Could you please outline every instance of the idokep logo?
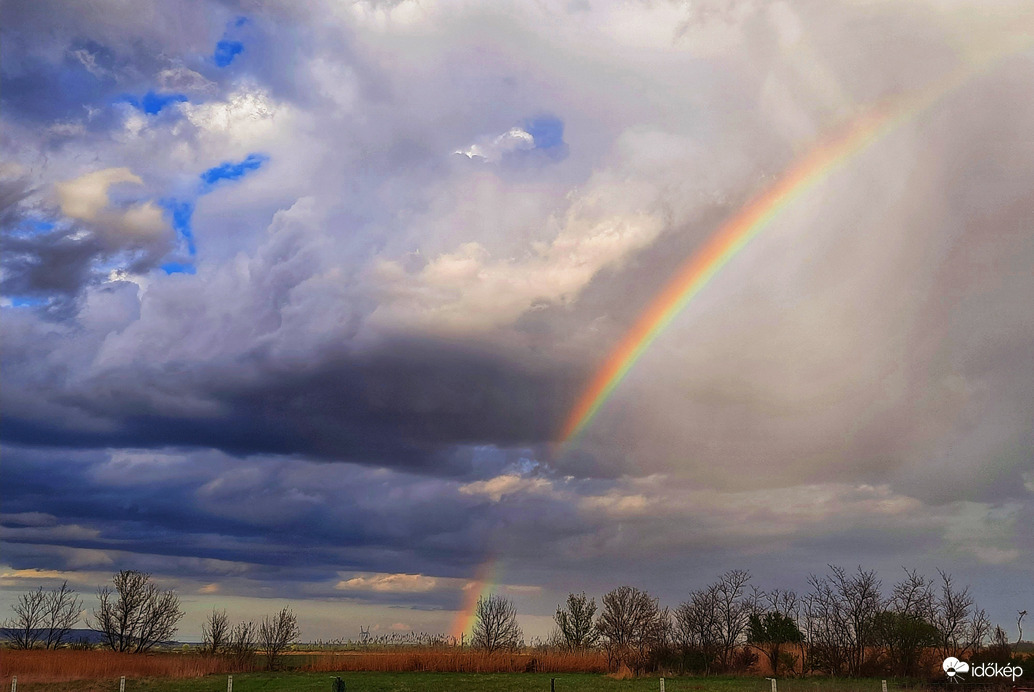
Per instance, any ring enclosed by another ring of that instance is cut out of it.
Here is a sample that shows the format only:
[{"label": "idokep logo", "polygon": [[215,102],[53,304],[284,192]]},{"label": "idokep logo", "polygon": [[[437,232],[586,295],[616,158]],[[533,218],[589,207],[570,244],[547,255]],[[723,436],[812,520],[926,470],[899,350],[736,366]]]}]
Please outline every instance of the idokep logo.
[{"label": "idokep logo", "polygon": [[982,663],[971,666],[966,662],[954,657],[947,657],[942,664],[942,668],[952,682],[957,682],[965,678],[960,674],[969,673],[974,677],[1002,677],[1011,678],[1013,682],[1018,678],[1023,676],[1023,668],[1009,664],[1003,665],[995,663]]},{"label": "idokep logo", "polygon": [[958,682],[958,680],[963,679],[960,674],[970,672],[969,664],[954,657],[947,657],[942,664],[942,668],[948,676],[954,682]]}]

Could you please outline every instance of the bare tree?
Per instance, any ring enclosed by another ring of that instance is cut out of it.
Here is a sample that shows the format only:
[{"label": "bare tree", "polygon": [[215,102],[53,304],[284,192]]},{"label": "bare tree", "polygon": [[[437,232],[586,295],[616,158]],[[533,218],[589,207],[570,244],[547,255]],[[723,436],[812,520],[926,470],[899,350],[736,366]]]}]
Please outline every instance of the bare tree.
[{"label": "bare tree", "polygon": [[150,574],[132,570],[122,570],[113,576],[114,589],[105,586],[98,592],[99,606],[93,612],[93,627],[102,633],[105,645],[114,651],[127,652],[144,652],[164,641],[168,641],[176,632],[176,625],[183,615],[179,607],[179,601],[174,591],[161,591],[152,583]]},{"label": "bare tree", "polygon": [[802,663],[802,670],[806,673],[813,670],[821,671],[829,675],[841,675],[846,668],[849,634],[847,624],[837,594],[828,578],[811,575],[808,580],[812,590],[802,599],[805,642],[805,659]]},{"label": "bare tree", "polygon": [[1018,612],[1017,626],[1018,630],[1017,645],[1022,641],[1022,619],[1027,615],[1027,611],[1025,609]]},{"label": "bare tree", "polygon": [[265,653],[268,670],[277,670],[284,650],[299,637],[300,633],[296,617],[289,608],[285,607],[273,616],[265,616],[259,627],[258,634],[259,645]]},{"label": "bare tree", "polygon": [[597,605],[594,598],[590,600],[583,591],[580,595],[572,593],[568,596],[566,608],[558,606],[554,617],[563,645],[568,648],[577,649],[589,648],[597,645],[599,634],[594,625],[594,620],[597,609]]},{"label": "bare tree", "polygon": [[629,586],[621,586],[605,595],[602,600],[603,609],[597,621],[596,626],[608,656],[608,662],[613,667],[628,665],[633,671],[638,672],[644,669],[654,648],[663,643],[667,635],[669,619],[667,610],[660,610],[656,599],[652,598],[648,593]]},{"label": "bare tree", "polygon": [[241,671],[250,670],[255,653],[256,643],[256,627],[252,621],[237,623],[230,631],[227,638],[227,643],[224,651],[231,659],[235,669]]},{"label": "bare tree", "polygon": [[858,675],[865,664],[867,650],[876,642],[876,619],[884,604],[881,592],[881,583],[874,571],[866,571],[859,567],[856,574],[850,576],[842,568],[830,565],[831,574],[826,577],[811,576],[809,580],[812,590],[805,600],[805,631],[809,663],[812,669],[821,669],[831,675]]},{"label": "bare tree", "polygon": [[225,610],[220,611],[213,609],[202,626],[202,635],[204,644],[202,652],[215,655],[223,652],[227,645],[230,632],[230,625]]},{"label": "bare tree", "polygon": [[60,647],[80,618],[82,610],[82,602],[74,590],[69,588],[65,580],[60,587],[47,593],[44,605],[45,646],[49,649],[56,649]]},{"label": "bare tree", "polygon": [[3,624],[10,632],[12,647],[18,649],[33,649],[40,643],[43,633],[43,625],[46,614],[45,609],[46,595],[42,586],[35,590],[21,595],[12,607],[15,616]]},{"label": "bare tree", "polygon": [[938,570],[940,581],[940,592],[936,600],[934,610],[934,623],[939,632],[938,651],[942,658],[964,655],[972,646],[973,634],[980,634],[979,630],[984,628],[975,608],[975,603],[968,586],[960,589],[955,584],[951,574]]},{"label": "bare tree", "polygon": [[509,599],[495,594],[479,597],[475,609],[475,621],[471,641],[473,647],[484,650],[489,653],[499,650],[518,648],[523,640],[523,633],[516,620],[516,607]]},{"label": "bare tree", "polygon": [[848,649],[848,673],[856,676],[861,674],[865,659],[867,648],[875,643],[875,618],[883,608],[883,598],[881,594],[881,582],[876,576],[876,571],[865,571],[859,566],[856,574],[849,577],[841,567],[830,566],[832,573],[831,577],[839,599],[842,616],[846,625],[846,642]]},{"label": "bare tree", "polygon": [[10,630],[12,645],[16,648],[30,649],[40,645],[47,649],[55,649],[61,646],[80,617],[82,605],[74,590],[70,589],[65,580],[59,588],[45,591],[42,586],[35,590],[21,595],[18,600],[12,607],[16,616],[3,625]]},{"label": "bare tree", "polygon": [[715,601],[715,614],[717,619],[719,640],[721,645],[720,660],[722,667],[727,670],[731,667],[733,655],[746,632],[751,612],[755,609],[752,600],[746,597],[746,587],[751,577],[747,570],[732,570],[722,575],[712,587]]},{"label": "bare tree", "polygon": [[680,647],[684,659],[693,658],[692,667],[699,668],[705,674],[709,674],[713,665],[717,662],[722,640],[718,615],[717,596],[714,584],[705,589],[693,592],[688,600],[679,605],[674,614],[674,636],[676,644]]}]

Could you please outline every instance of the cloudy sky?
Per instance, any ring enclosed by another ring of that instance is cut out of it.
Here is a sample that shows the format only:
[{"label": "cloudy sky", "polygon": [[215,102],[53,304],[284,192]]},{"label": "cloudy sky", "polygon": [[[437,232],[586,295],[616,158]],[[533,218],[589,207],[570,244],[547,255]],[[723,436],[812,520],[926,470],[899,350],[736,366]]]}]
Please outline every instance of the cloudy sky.
[{"label": "cloudy sky", "polygon": [[[224,606],[232,618],[255,618],[290,603],[307,639],[357,636],[358,629],[448,631],[480,574],[517,603],[527,634],[545,635],[555,606],[571,590],[598,595],[625,582],[647,589],[672,606],[728,568],[751,569],[760,588],[799,588],[829,563],[878,569],[888,587],[905,567],[953,572],[1003,625],[1034,599],[1034,12],[1028,2],[673,1],[166,2],[4,0],[0,116],[2,534],[0,609],[27,588],[68,581],[89,596],[118,569],[143,569],[179,592],[187,612],[179,636],[197,638],[203,611]],[[717,230],[828,136],[871,110],[936,93],[784,207],[664,329],[578,437],[561,445],[563,424],[593,374],[677,268]]]}]

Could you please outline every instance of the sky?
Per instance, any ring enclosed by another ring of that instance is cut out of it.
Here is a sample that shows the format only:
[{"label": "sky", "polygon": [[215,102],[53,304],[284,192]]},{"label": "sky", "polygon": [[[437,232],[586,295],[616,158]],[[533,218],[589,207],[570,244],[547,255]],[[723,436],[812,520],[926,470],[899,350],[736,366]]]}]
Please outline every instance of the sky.
[{"label": "sky", "polygon": [[[804,590],[830,564],[878,570],[886,590],[909,569],[951,572],[1004,627],[1034,601],[1034,128],[1034,9],[1026,1],[589,0],[479,3],[450,0],[375,2],[4,0],[0,69],[0,441],[0,616],[24,590],[68,581],[92,607],[96,590],[118,569],[140,569],[181,596],[180,640],[197,640],[205,612],[222,607],[234,621],[293,607],[306,641],[411,631],[451,632],[476,592],[513,598],[527,636],[542,637],[569,591],[599,595],[630,583],[674,606],[730,568],[750,570],[758,587]],[[778,209],[657,335],[577,435],[564,438],[566,421],[596,373],[683,263],[825,141],[876,112],[898,115]]]}]

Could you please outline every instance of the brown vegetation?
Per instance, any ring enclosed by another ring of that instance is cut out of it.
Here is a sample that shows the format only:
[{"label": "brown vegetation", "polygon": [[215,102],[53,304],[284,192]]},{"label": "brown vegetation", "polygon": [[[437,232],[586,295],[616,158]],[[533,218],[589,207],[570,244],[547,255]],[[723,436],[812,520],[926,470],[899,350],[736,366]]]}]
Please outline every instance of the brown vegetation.
[{"label": "brown vegetation", "polygon": [[230,672],[230,664],[225,658],[173,653],[137,654],[97,650],[38,650],[4,650],[0,660],[0,679],[8,680],[12,676],[17,676],[20,682],[59,682],[79,680],[126,677],[161,677],[174,678],[193,677],[216,673]]},{"label": "brown vegetation", "polygon": [[[570,652],[566,651],[489,654],[467,649],[418,649],[401,651],[287,654],[286,668],[320,672],[403,672],[414,671],[479,673],[526,672],[568,673],[579,672],[606,672],[606,656],[600,651]],[[0,663],[0,680],[16,675],[20,682],[63,682],[73,680],[116,679],[120,676],[180,678],[241,671],[229,657],[167,652],[140,655],[99,650],[30,650],[26,651],[4,650]]]}]

